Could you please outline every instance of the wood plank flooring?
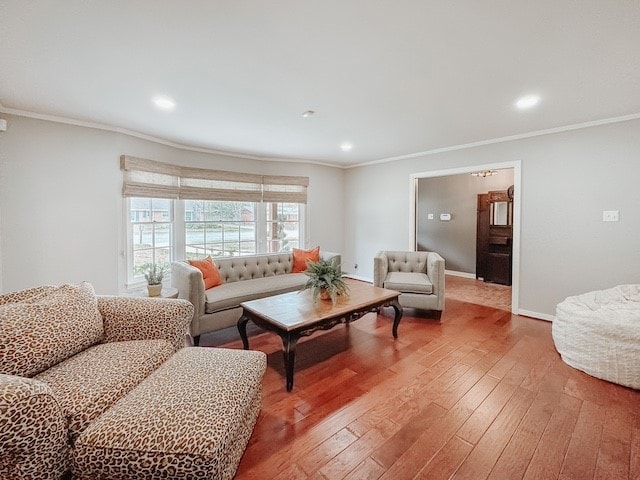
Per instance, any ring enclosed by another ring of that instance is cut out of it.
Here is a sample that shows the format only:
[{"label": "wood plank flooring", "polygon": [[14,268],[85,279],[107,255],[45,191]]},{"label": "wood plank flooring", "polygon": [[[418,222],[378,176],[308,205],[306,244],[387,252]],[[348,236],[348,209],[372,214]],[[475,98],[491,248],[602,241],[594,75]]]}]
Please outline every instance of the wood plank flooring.
[{"label": "wood plank flooring", "polygon": [[[280,338],[253,328],[249,345],[268,354],[268,366],[264,381],[263,408],[235,479],[331,479],[528,479],[640,479],[640,392],[590,377],[564,364],[552,345],[551,323],[513,315],[507,311],[448,298],[445,311],[440,322],[407,309],[395,341],[391,334],[393,309],[386,309],[379,315],[369,314],[347,327],[341,326],[302,340],[298,343],[294,389],[286,393]],[[203,338],[203,345],[242,348],[236,331]]]}]

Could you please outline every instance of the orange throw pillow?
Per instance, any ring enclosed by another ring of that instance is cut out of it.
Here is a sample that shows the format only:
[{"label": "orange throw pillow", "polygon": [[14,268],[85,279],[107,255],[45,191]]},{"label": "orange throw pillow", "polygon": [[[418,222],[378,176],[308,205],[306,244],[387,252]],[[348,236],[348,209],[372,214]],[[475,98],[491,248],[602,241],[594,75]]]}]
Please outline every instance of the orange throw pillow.
[{"label": "orange throw pillow", "polygon": [[203,260],[188,260],[189,264],[197,268],[202,272],[205,290],[222,284],[222,278],[218,268],[209,255],[208,257]]},{"label": "orange throw pillow", "polygon": [[293,264],[292,273],[298,273],[305,272],[307,268],[307,262],[318,262],[320,259],[320,246],[310,250],[293,249]]}]

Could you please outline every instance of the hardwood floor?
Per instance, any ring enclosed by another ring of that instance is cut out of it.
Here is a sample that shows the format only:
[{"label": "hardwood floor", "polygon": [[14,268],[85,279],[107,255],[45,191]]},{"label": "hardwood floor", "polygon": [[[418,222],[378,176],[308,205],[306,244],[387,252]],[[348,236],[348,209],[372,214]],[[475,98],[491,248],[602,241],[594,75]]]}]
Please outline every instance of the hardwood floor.
[{"label": "hardwood floor", "polygon": [[446,298],[463,301],[509,311],[511,310],[511,297],[512,291],[510,286],[480,281],[475,279],[466,278],[452,275],[446,275]]},{"label": "hardwood floor", "polygon": [[[513,315],[506,311],[449,298],[440,323],[408,309],[399,327],[399,337],[395,342],[391,334],[392,310],[387,308],[380,315],[368,314],[348,327],[342,326],[302,340],[298,343],[294,391],[285,391],[281,343],[276,335],[255,330],[249,345],[268,354],[268,366],[264,381],[263,408],[235,478],[240,479],[464,479],[640,479],[640,393],[591,377],[564,364],[554,349],[550,323]],[[204,344],[242,348],[236,331],[203,339]]]}]

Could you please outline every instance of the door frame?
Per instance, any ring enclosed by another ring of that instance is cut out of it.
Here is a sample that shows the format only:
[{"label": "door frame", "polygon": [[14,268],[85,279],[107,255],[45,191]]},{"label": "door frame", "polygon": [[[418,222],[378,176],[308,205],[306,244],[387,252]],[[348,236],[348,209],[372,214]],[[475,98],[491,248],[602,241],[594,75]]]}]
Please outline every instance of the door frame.
[{"label": "door frame", "polygon": [[521,160],[484,164],[414,173],[410,175],[410,236],[410,242],[409,249],[413,251],[417,250],[417,220],[416,216],[418,179],[425,178],[440,177],[471,173],[484,170],[496,170],[512,168],[514,175],[513,224],[512,283],[511,313],[518,314],[519,306],[520,262],[521,216]]}]

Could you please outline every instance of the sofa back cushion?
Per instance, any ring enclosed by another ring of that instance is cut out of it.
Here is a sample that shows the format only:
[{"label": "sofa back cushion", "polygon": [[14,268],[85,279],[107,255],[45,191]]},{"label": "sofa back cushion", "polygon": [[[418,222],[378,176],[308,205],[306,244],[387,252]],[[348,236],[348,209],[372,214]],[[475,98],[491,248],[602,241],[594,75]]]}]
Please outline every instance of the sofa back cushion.
[{"label": "sofa back cushion", "polygon": [[42,287],[0,296],[0,373],[30,377],[35,375],[101,341],[103,334],[103,322],[97,306],[97,301],[94,290],[91,284],[84,282],[78,285],[64,285],[57,287]]},{"label": "sofa back cushion", "polygon": [[293,261],[291,253],[279,253],[273,254],[239,257],[215,258],[214,261],[218,267],[224,283],[228,283],[238,281],[284,274],[292,272]]},{"label": "sofa back cushion", "polygon": [[386,253],[388,260],[388,272],[403,272],[426,273],[427,269],[427,259],[429,252],[419,251],[420,252],[402,251],[387,251]]}]

